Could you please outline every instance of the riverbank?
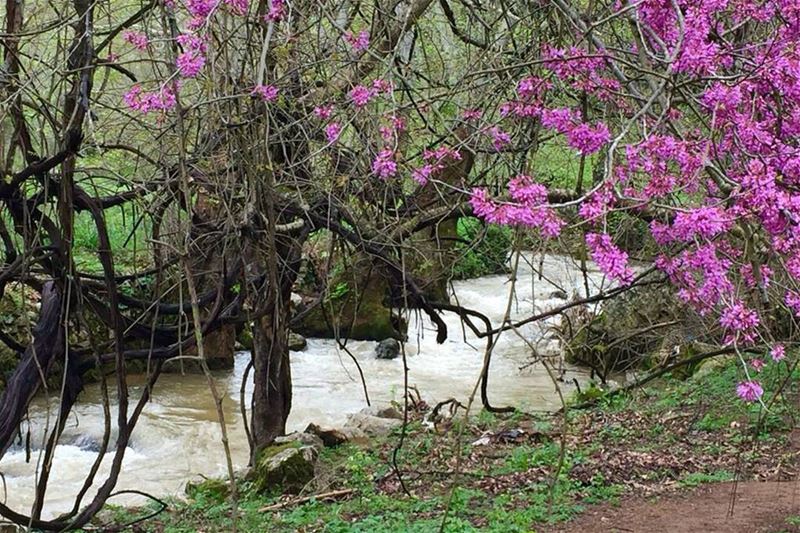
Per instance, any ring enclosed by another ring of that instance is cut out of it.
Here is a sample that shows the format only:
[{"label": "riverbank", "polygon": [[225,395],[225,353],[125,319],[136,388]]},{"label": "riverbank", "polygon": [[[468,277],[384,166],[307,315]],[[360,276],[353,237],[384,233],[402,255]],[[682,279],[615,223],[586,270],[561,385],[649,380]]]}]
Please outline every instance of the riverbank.
[{"label": "riverbank", "polygon": [[[618,504],[651,497],[669,498],[678,493],[689,506],[699,485],[731,481],[777,482],[795,479],[800,443],[793,418],[798,373],[793,374],[784,393],[766,411],[758,404],[745,404],[734,396],[738,363],[731,361],[701,371],[685,382],[669,377],[644,390],[614,397],[590,409],[568,411],[568,416],[478,413],[464,426],[461,410],[454,419],[443,418],[431,427],[425,423],[426,405],[413,411],[400,448],[401,431],[383,439],[325,449],[319,462],[317,479],[298,496],[256,495],[245,481],[241,483],[237,522],[240,531],[437,531],[447,515],[445,531],[545,531],[570,527],[570,520],[579,520],[586,508],[599,517]],[[132,527],[137,531],[231,531],[231,503],[214,487],[194,493],[190,501],[170,501],[165,511]],[[136,509],[116,509],[102,514],[97,525],[121,525],[153,512],[156,506]],[[768,365],[762,373],[762,382],[775,391],[790,371],[786,363]],[[794,521],[790,512],[781,521]],[[391,464],[395,457],[400,476]]]}]

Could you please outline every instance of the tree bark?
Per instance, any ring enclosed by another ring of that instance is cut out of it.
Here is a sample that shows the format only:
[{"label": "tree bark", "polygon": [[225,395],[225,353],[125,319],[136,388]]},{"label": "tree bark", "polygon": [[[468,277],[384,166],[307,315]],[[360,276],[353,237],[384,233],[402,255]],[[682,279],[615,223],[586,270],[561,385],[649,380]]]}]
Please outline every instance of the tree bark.
[{"label": "tree bark", "polygon": [[288,298],[284,299],[279,296],[275,308],[276,312],[268,314],[253,323],[253,350],[252,357],[253,363],[254,385],[252,421],[253,455],[251,459],[254,462],[259,452],[272,443],[276,437],[286,433],[286,423],[291,407],[292,395],[287,326],[289,317]]},{"label": "tree bark", "polygon": [[31,400],[43,384],[43,380],[55,359],[63,359],[65,345],[63,321],[61,316],[62,300],[61,292],[54,282],[47,282],[42,292],[40,317],[33,331],[33,340],[8,382],[5,390],[0,397],[0,458],[2,458],[10,446]]}]

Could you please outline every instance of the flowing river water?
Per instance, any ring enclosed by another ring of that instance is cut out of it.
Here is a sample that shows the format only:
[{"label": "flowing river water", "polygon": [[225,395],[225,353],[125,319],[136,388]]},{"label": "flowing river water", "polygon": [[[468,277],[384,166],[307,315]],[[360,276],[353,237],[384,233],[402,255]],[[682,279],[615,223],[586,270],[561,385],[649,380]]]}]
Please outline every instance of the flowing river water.
[{"label": "flowing river water", "polygon": [[[216,411],[204,376],[198,375],[165,374],[160,377],[134,431],[126,452],[117,490],[134,489],[160,496],[180,496],[187,481],[226,474],[225,461]],[[341,426],[349,415],[367,406],[356,365],[334,340],[309,338],[306,350],[292,353],[293,404],[287,430],[303,430],[310,421],[322,426]],[[409,368],[409,384],[415,386],[429,405],[453,397],[465,404],[474,387],[481,371],[485,342],[462,327],[456,314],[444,314],[450,335],[443,345],[436,344],[435,331],[428,320],[411,315],[406,350]],[[532,356],[528,341],[544,354],[559,350],[550,328],[559,322],[556,317],[501,334],[493,354],[488,391],[493,405],[511,405],[530,410],[550,410],[561,406],[553,384],[541,363],[524,368]],[[70,509],[86,475],[97,456],[97,447],[103,436],[104,418],[99,385],[87,386],[73,412],[57,448],[43,517],[51,517]],[[560,288],[570,295],[584,292],[583,276],[572,258],[554,256],[525,256],[542,275],[534,274],[530,263],[521,265],[511,307],[512,317],[525,317],[565,303],[552,293]],[[29,461],[23,445],[14,445],[0,462],[0,499],[18,511],[30,510],[41,455],[43,430],[54,421],[56,399],[36,398],[30,413],[31,450]],[[361,364],[372,405],[384,405],[403,398],[403,364],[401,360],[377,360],[374,356],[375,342],[347,341],[347,348]],[[507,276],[490,276],[454,283],[458,304],[484,313],[496,327],[501,323],[509,303],[510,282]],[[226,394],[223,406],[235,465],[239,468],[247,466],[248,448],[239,410],[240,387],[249,353],[238,353],[234,370],[216,373],[217,387]],[[587,377],[583,371],[567,367],[562,386],[568,394],[574,390],[573,377],[582,383]],[[590,290],[598,291],[604,277],[592,266],[589,271]],[[110,500],[114,504],[139,504],[142,498],[125,493]],[[144,384],[143,377],[131,376],[132,398],[139,398]],[[96,478],[102,482],[112,460],[109,452]],[[116,416],[112,405],[112,426]]]}]

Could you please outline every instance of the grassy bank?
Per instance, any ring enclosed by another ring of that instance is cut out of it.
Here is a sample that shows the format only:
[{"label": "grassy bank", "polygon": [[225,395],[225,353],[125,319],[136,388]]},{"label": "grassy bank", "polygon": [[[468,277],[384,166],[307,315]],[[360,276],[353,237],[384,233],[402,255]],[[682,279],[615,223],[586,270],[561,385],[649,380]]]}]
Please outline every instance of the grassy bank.
[{"label": "grassy bank", "polygon": [[[590,504],[618,501],[628,494],[653,494],[690,489],[704,483],[737,479],[779,479],[791,477],[798,453],[790,438],[795,425],[789,398],[796,398],[797,371],[792,375],[785,393],[779,396],[766,412],[761,405],[741,403],[732,392],[741,372],[735,360],[707,369],[685,382],[668,377],[653,387],[606,401],[590,409],[570,411],[567,417],[516,413],[509,415],[478,414],[464,427],[461,413],[453,420],[444,420],[433,428],[424,426],[421,412],[415,412],[402,447],[396,454],[401,479],[391,465],[399,440],[398,434],[363,445],[349,444],[324,452],[315,486],[307,488],[303,496],[341,491],[332,501],[313,499],[301,504],[293,497],[255,494],[242,482],[237,525],[241,531],[367,531],[371,532],[438,531],[447,512],[445,531],[540,531],[576,516]],[[133,526],[136,531],[231,531],[232,523],[231,503],[216,488],[198,491],[188,502],[171,501],[168,508],[155,517]],[[760,377],[770,391],[789,376],[788,364],[769,364]],[[149,513],[155,508],[115,509],[101,519],[122,524]]]}]

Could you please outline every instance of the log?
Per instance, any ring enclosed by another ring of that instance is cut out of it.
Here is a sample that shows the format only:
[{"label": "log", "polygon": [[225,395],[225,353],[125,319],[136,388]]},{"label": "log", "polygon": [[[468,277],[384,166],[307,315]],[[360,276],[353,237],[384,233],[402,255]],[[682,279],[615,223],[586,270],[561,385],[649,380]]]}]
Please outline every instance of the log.
[{"label": "log", "polygon": [[63,323],[61,319],[62,297],[60,290],[53,281],[45,283],[42,291],[40,316],[33,330],[33,342],[27,347],[22,358],[7,383],[5,391],[0,396],[0,458],[2,458],[12,443],[29,404],[43,383],[43,379],[55,359],[63,357],[65,348]]},{"label": "log", "polygon": [[258,512],[270,512],[279,510],[308,502],[312,500],[325,500],[338,499],[343,497],[352,495],[355,491],[354,489],[342,489],[329,492],[302,497],[289,500],[260,508]]}]

